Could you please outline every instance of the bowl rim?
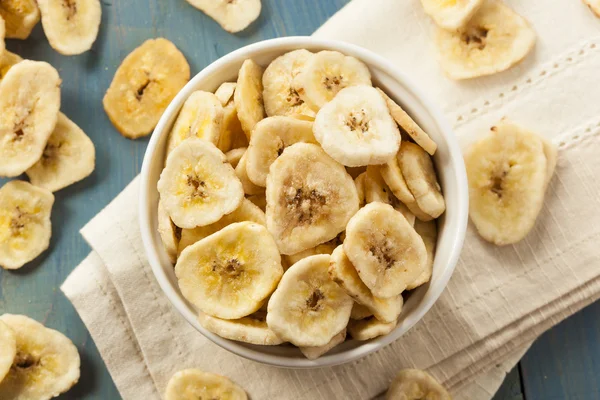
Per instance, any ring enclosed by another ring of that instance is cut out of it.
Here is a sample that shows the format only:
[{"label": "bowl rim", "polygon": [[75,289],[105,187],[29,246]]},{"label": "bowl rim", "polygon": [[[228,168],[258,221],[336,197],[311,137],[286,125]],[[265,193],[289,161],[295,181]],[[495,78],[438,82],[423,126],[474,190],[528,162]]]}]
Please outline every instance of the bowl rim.
[{"label": "bowl rim", "polygon": [[[455,269],[465,238],[468,220],[468,188],[466,171],[462,159],[462,153],[457,139],[441,111],[407,76],[396,68],[390,61],[368,49],[342,41],[316,38],[309,36],[292,36],[261,41],[242,47],[216,60],[197,73],[177,94],[162,115],[151,136],[143,159],[138,207],[140,228],[144,249],[156,280],[169,301],[186,321],[207,338],[217,345],[239,356],[265,364],[280,367],[301,369],[326,367],[349,363],[364,357],[390,344],[414,327],[431,308],[444,291]],[[171,285],[163,269],[157,250],[153,244],[150,226],[150,218],[147,211],[150,168],[157,148],[161,133],[166,129],[171,115],[178,111],[183,103],[196,88],[198,82],[219,69],[243,56],[250,58],[253,53],[286,46],[282,53],[298,48],[315,47],[339,51],[345,54],[359,54],[358,58],[369,66],[376,67],[394,79],[419,100],[435,122],[446,139],[450,156],[450,161],[456,172],[458,205],[457,210],[458,228],[442,276],[429,289],[435,293],[424,301],[411,317],[412,321],[404,331],[398,330],[363,343],[356,348],[346,352],[324,356],[315,360],[291,358],[285,356],[265,353],[244,346],[234,341],[223,338],[208,331],[198,324],[196,317]]]}]

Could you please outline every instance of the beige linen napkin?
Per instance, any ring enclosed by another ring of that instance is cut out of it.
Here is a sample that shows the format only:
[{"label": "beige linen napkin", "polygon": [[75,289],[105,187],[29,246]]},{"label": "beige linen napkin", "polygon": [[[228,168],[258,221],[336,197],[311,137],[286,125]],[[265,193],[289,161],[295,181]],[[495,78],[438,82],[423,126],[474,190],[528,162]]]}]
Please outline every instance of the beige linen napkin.
[{"label": "beige linen napkin", "polygon": [[[555,140],[560,150],[556,175],[549,187],[546,202],[535,228],[522,243],[500,248],[484,243],[470,227],[458,267],[444,294],[423,320],[396,342],[376,353],[348,365],[313,371],[279,369],[254,363],[228,353],[201,336],[176,313],[156,283],[144,256],[137,220],[137,179],[81,231],[94,250],[61,287],[86,323],[124,399],[160,397],[170,376],[180,368],[197,367],[229,376],[244,387],[254,399],[367,399],[383,392],[398,369],[412,366],[427,369],[455,393],[457,399],[490,399],[506,374],[538,334],[600,297],[600,252],[595,244],[600,235],[599,194],[596,177],[600,170],[600,117],[598,113],[600,91],[596,90],[600,81],[600,23],[578,0],[556,0],[551,8],[541,2],[506,2],[531,21],[539,36],[536,50],[522,65],[499,75],[466,82],[453,82],[443,77],[436,60],[431,23],[421,10],[418,0],[354,0],[320,29],[315,35],[349,41],[367,47],[392,60],[398,68],[415,80],[442,107],[464,146],[505,115]],[[105,329],[108,320],[115,329]]]}]

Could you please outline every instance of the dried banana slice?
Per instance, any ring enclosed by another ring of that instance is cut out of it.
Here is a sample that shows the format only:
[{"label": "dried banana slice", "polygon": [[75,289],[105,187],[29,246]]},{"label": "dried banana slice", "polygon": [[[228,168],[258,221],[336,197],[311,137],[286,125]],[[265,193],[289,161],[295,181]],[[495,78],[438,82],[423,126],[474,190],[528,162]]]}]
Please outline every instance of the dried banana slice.
[{"label": "dried banana slice", "polygon": [[366,85],[371,86],[371,75],[367,66],[356,58],[334,51],[325,50],[317,53],[309,58],[295,79],[295,86],[299,92],[303,94],[306,101],[313,110],[317,111],[336,96],[338,92],[347,87],[358,85]]},{"label": "dried banana slice", "polygon": [[224,112],[223,108],[219,100],[215,94],[203,91],[196,91],[190,95],[184,104],[175,122],[170,134],[167,146],[167,155],[171,151],[187,138],[194,137],[208,141],[218,146],[222,127]]},{"label": "dried banana slice", "polygon": [[295,254],[285,256],[284,258],[287,260],[290,265],[292,265],[299,261],[312,255],[325,254],[331,255],[337,246],[341,245],[343,241],[341,239],[340,234],[332,240],[318,245],[314,247]]},{"label": "dried banana slice", "polygon": [[330,280],[327,271],[330,255],[316,255],[304,259],[291,266],[285,273],[279,285],[273,294],[268,305],[267,324],[279,337],[297,346],[323,346],[329,343],[333,337],[343,330],[348,323],[353,303],[352,299],[336,284]]},{"label": "dried banana slice", "polygon": [[552,142],[540,136],[543,144],[544,152],[547,161],[546,176],[546,186],[549,184],[554,174],[558,159],[558,149],[556,145]]},{"label": "dried banana slice", "polygon": [[18,63],[11,68],[0,83],[0,149],[0,176],[14,177],[20,175],[38,161],[42,155],[47,141],[55,127],[61,102],[60,89],[61,81],[57,71],[50,64],[26,60]]},{"label": "dried banana slice", "polygon": [[200,324],[206,329],[224,338],[237,341],[258,345],[278,345],[284,343],[268,326],[266,322],[266,312],[262,311],[258,311],[248,316],[238,319],[228,320],[217,318],[201,312],[199,312],[198,319]]},{"label": "dried banana slice", "polygon": [[408,400],[425,399],[448,400],[452,400],[451,395],[430,375],[424,371],[415,369],[404,369],[400,371],[392,382],[386,394],[386,400]]},{"label": "dried banana slice", "polygon": [[255,125],[264,118],[265,114],[262,95],[263,89],[262,82],[263,68],[250,59],[243,62],[238,75],[237,85],[234,94],[234,101],[240,123],[243,130],[249,140]]},{"label": "dried banana slice", "polygon": [[236,82],[223,82],[215,92],[215,96],[218,98],[224,108],[232,99],[237,85]]},{"label": "dried banana slice", "polygon": [[462,28],[473,16],[479,9],[485,0],[420,0],[426,13],[431,16],[437,25],[442,28],[450,31]]},{"label": "dried banana slice", "polygon": [[175,373],[168,382],[165,395],[166,400],[187,400],[210,399],[247,400],[247,396],[244,390],[227,378],[219,375],[202,371],[198,369],[187,369]]},{"label": "dried banana slice", "polygon": [[396,198],[391,189],[387,186],[380,173],[379,166],[369,166],[364,181],[365,203],[380,202],[391,205],[397,211],[401,212],[411,226],[414,226],[416,218],[406,205]]},{"label": "dried banana slice", "polygon": [[178,255],[178,249],[182,232],[181,228],[175,226],[168,214],[161,201],[159,199],[158,208],[158,231],[162,242],[166,252],[169,257],[171,262],[175,265]]},{"label": "dried banana slice", "polygon": [[217,221],[224,215],[231,213],[240,205],[244,198],[242,185],[235,175],[235,171],[226,161],[225,155],[211,143],[201,139],[190,138],[172,151],[167,159],[166,166],[162,173],[157,187],[164,206],[176,226],[183,228],[191,228],[208,225]]},{"label": "dried banana slice", "polygon": [[237,165],[235,169],[235,174],[242,184],[244,193],[250,195],[261,194],[265,192],[265,187],[254,184],[250,179],[247,172],[247,167],[248,151],[246,151],[239,160]]},{"label": "dried banana slice", "polygon": [[64,55],[77,55],[89,50],[97,38],[101,19],[101,9],[100,0],[37,0],[38,5],[41,13],[42,24],[45,34],[48,39],[50,44],[55,50]]},{"label": "dried banana slice", "polygon": [[127,138],[134,139],[147,135],[153,130],[164,111],[175,96],[183,87],[190,78],[190,68],[183,54],[170,41],[161,38],[146,41],[127,56],[117,70],[112,82],[103,99],[104,108],[109,118],[118,131]]},{"label": "dried banana slice", "polygon": [[432,275],[435,251],[437,240],[437,226],[434,220],[426,222],[417,220],[414,227],[416,232],[421,236],[425,245],[427,252],[427,262],[426,267],[422,274],[414,281],[407,285],[407,290],[412,290],[430,281]]},{"label": "dried banana slice", "polygon": [[329,275],[332,280],[343,288],[346,293],[356,302],[364,306],[379,320],[383,322],[391,322],[396,321],[402,310],[403,304],[403,299],[401,295],[388,298],[378,298],[374,296],[369,289],[361,280],[354,266],[347,257],[343,249],[343,245],[339,245],[332,253],[329,268]]},{"label": "dried banana slice", "polygon": [[437,35],[437,44],[442,68],[448,77],[458,80],[490,75],[506,70],[523,60],[534,47],[536,39],[535,32],[526,20],[503,3],[497,0],[486,0],[474,17],[462,28],[456,31],[450,31],[439,29]]},{"label": "dried banana slice", "polygon": [[0,56],[4,53],[5,49],[5,41],[6,29],[4,20],[3,19],[1,15],[0,18]]},{"label": "dried banana slice", "polygon": [[247,196],[247,199],[257,206],[258,207],[264,212],[266,211],[266,197],[265,193],[260,193],[262,194],[259,194]]},{"label": "dried banana slice", "polygon": [[11,68],[16,64],[24,60],[20,56],[5,49],[4,52],[0,52],[0,82]]},{"label": "dried banana slice", "polygon": [[419,146],[409,142],[404,142],[398,154],[398,162],[404,178],[409,189],[414,197],[419,209],[432,218],[438,218],[445,210],[445,203],[431,157]]},{"label": "dried banana slice", "polygon": [[379,202],[375,202],[366,205],[353,216],[346,229],[346,238],[343,244],[343,249],[351,263],[355,266],[361,279],[371,291],[373,295],[382,298],[388,298],[397,296],[405,290],[406,286],[418,278],[425,269],[427,261],[427,253],[423,240],[410,225],[401,213],[395,210],[389,205]]},{"label": "dried banana slice", "polygon": [[222,151],[226,152],[232,149],[236,149],[241,147],[248,148],[248,140],[241,126],[241,124],[237,115],[237,112],[234,101],[230,101],[224,108],[224,114],[222,128],[218,146]]},{"label": "dried banana slice", "polygon": [[226,160],[231,164],[234,169],[236,168],[247,149],[248,148],[241,147],[243,148],[237,148],[229,151],[225,154],[226,156]]},{"label": "dried banana slice", "polygon": [[257,19],[261,11],[261,0],[187,0],[190,4],[203,12],[218,23],[225,30],[232,33],[237,33],[247,28],[251,23]]},{"label": "dried banana slice", "polygon": [[67,391],[78,382],[80,375],[80,359],[77,348],[73,344],[70,339],[59,332],[45,327],[41,324],[25,316],[19,315],[5,314],[0,316],[0,320],[10,327],[14,332],[16,340],[16,356],[8,374],[0,383],[0,392],[4,400],[39,400],[50,399]]},{"label": "dried banana slice", "polygon": [[0,383],[10,370],[16,355],[16,338],[13,330],[6,324],[0,320],[0,349],[2,350],[0,353]]},{"label": "dried banana slice", "polygon": [[275,289],[283,273],[280,256],[275,242],[264,226],[251,222],[240,222],[232,224],[188,247],[182,252],[175,267],[175,271],[181,291],[185,298],[206,314],[223,319],[238,319],[256,312],[261,306],[263,302]]},{"label": "dried banana slice", "polygon": [[600,0],[583,0],[586,5],[599,17],[600,17]]},{"label": "dried banana slice", "polygon": [[274,237],[282,254],[295,254],[335,238],[345,227],[350,218],[355,214],[359,206],[358,195],[353,181],[342,166],[333,160],[317,145],[305,143],[297,143],[285,149],[283,153],[271,166],[267,181],[267,208],[266,212],[268,229]]},{"label": "dried banana slice", "polygon": [[325,151],[334,159],[344,165],[352,167],[385,163],[395,156],[400,146],[401,137],[397,125],[389,113],[387,105],[376,89],[370,86],[359,85],[342,89],[335,98],[323,106],[317,114],[314,124],[314,135]]},{"label": "dried banana slice", "polygon": [[505,245],[515,243],[523,239],[532,228],[542,207],[547,183],[547,162],[542,141],[537,135],[507,120],[503,120],[492,128],[491,134],[471,146],[465,155],[465,159],[470,191],[470,217],[481,236],[486,240],[498,245]]},{"label": "dried banana slice", "polygon": [[354,320],[360,320],[373,316],[373,313],[366,307],[359,303],[355,302],[352,309],[351,313],[350,318]]},{"label": "dried banana slice", "polygon": [[267,178],[271,164],[282,154],[285,148],[293,144],[301,142],[317,144],[312,131],[313,123],[308,121],[299,120],[294,118],[281,116],[277,116],[264,119],[256,124],[248,147],[246,168],[249,179],[256,185],[265,187]]},{"label": "dried banana slice", "polygon": [[178,253],[180,253],[187,247],[212,234],[233,223],[247,221],[258,223],[266,227],[266,218],[264,212],[255,205],[249,199],[243,199],[241,205],[235,210],[229,214],[223,216],[221,219],[214,223],[206,226],[202,226],[191,229],[183,229],[181,233],[181,239],[179,242]]},{"label": "dried banana slice", "polygon": [[369,317],[359,320],[350,320],[348,324],[347,329],[353,339],[360,341],[364,341],[388,334],[393,331],[397,324],[397,321],[390,322],[388,323],[380,321],[374,317]]},{"label": "dried banana slice", "polygon": [[35,0],[4,0],[0,2],[0,19],[4,19],[6,27],[6,38],[19,39],[27,39],[33,29],[40,19],[40,14],[38,6]]},{"label": "dried banana slice", "polygon": [[49,245],[51,234],[50,214],[54,201],[54,195],[46,189],[36,187],[27,182],[14,180],[7,183],[0,189],[0,266],[6,269],[17,269],[39,256]]},{"label": "dried banana slice", "polygon": [[95,167],[95,148],[93,143],[80,127],[63,114],[59,113],[57,122],[54,130],[50,136],[39,161],[26,171],[31,183],[54,192],[66,187],[85,178],[91,174]]},{"label": "dried banana slice", "polygon": [[437,145],[429,136],[397,103],[384,93],[381,89],[377,88],[377,89],[386,102],[391,115],[398,125],[419,145],[432,156],[434,155],[437,149]]},{"label": "dried banana slice", "polygon": [[350,176],[354,179],[355,179],[364,172],[366,172],[366,166],[361,166],[359,167],[346,167],[346,169]]},{"label": "dried banana slice", "polygon": [[363,207],[366,203],[365,186],[365,182],[367,178],[367,174],[368,173],[364,172],[357,177],[356,177],[354,181],[359,199],[359,207]]},{"label": "dried banana slice", "polygon": [[264,89],[263,93],[265,110],[268,116],[288,116],[314,119],[315,113],[306,102],[303,89],[297,86],[295,78],[302,70],[313,55],[310,51],[303,49],[299,49],[287,53],[275,59],[266,69],[263,76],[263,85]]},{"label": "dried banana slice", "polygon": [[320,346],[313,346],[299,347],[300,350],[305,357],[310,360],[314,360],[320,357],[338,345],[344,342],[346,337],[346,329],[344,328],[341,332],[334,336],[326,345]]}]

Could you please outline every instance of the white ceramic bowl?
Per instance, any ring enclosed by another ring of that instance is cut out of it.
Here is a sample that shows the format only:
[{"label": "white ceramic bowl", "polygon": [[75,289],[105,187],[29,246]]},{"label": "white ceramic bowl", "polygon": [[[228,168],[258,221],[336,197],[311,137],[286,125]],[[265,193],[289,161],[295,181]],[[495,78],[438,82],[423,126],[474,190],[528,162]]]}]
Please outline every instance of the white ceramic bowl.
[{"label": "white ceramic bowl", "polygon": [[[165,294],[178,311],[193,327],[216,344],[240,356],[256,361],[281,367],[300,368],[311,368],[329,366],[345,363],[361,358],[395,341],[419,321],[439,297],[450,279],[461,251],[468,218],[468,190],[466,174],[458,142],[439,111],[414,84],[388,61],[365,49],[341,42],[304,37],[289,37],[259,42],[237,50],[219,59],[198,73],[179,93],[171,103],[158,123],[147,148],[142,167],[139,212],[141,232],[147,257],[157,280]],[[265,66],[275,58],[289,51],[302,48],[314,51],[325,50],[336,50],[359,59],[369,66],[375,84],[382,88],[404,108],[436,142],[438,147],[434,160],[446,202],[447,210],[439,221],[439,233],[432,278],[428,284],[418,288],[407,298],[397,327],[389,334],[366,342],[348,341],[314,361],[304,358],[297,348],[290,346],[257,346],[224,339],[204,329],[197,321],[195,309],[182,295],[179,289],[173,267],[169,261],[157,232],[157,214],[158,194],[156,186],[164,164],[166,143],[169,131],[181,107],[190,94],[197,90],[214,91],[224,81],[235,81],[239,69],[245,59],[251,58],[258,63]]]}]

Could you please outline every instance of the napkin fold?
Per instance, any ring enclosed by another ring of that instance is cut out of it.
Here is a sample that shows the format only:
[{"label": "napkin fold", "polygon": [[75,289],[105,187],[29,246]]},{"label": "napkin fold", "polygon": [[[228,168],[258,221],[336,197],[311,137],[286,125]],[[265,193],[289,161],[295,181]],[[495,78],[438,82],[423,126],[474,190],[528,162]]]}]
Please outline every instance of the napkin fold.
[{"label": "napkin fold", "polygon": [[435,29],[422,11],[418,0],[354,0],[316,32],[317,36],[348,41],[370,49],[391,60],[402,71],[417,82],[444,111],[464,147],[483,134],[504,115],[554,140],[560,149],[556,173],[548,188],[545,205],[532,232],[517,245],[497,247],[484,242],[470,226],[462,255],[448,287],[429,313],[413,328],[393,344],[356,362],[323,370],[290,370],[265,366],[228,353],[200,335],[175,311],[159,288],[144,255],[137,216],[138,182],[136,178],[111,204],[81,230],[93,250],[60,288],[71,300],[94,339],[124,399],[159,398],[173,372],[191,366],[226,375],[244,387],[254,399],[368,399],[382,394],[398,369],[408,367],[427,369],[460,399],[491,399],[504,377],[539,334],[600,297],[600,252],[595,244],[600,235],[600,190],[595,179],[600,170],[600,118],[597,107],[600,102],[600,91],[593,90],[600,82],[600,22],[582,5],[571,0],[556,0],[550,8],[542,2],[505,1],[531,22],[539,37],[535,51],[521,65],[498,75],[465,82],[453,82],[444,77],[438,65],[433,44]]}]

